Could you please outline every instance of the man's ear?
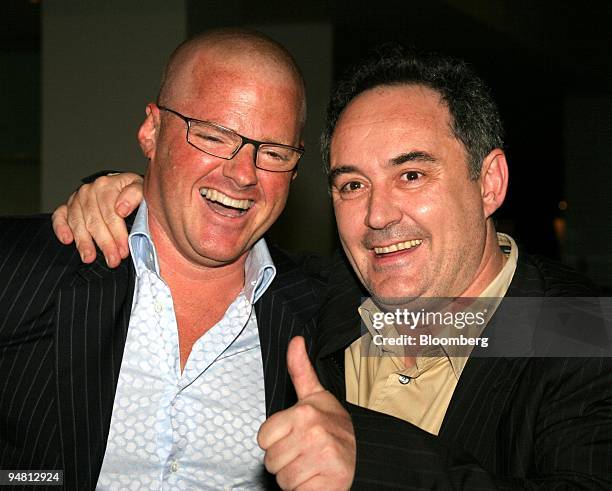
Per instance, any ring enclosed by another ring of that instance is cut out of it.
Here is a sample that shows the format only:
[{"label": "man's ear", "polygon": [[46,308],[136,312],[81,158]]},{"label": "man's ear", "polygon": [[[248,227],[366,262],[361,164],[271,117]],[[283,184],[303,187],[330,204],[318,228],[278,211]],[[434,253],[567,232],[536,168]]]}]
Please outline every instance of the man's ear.
[{"label": "man's ear", "polygon": [[159,110],[155,104],[149,103],[146,107],[146,117],[144,121],[141,125],[138,132],[138,140],[143,153],[149,160],[153,159],[155,152],[159,128],[160,118]]},{"label": "man's ear", "polygon": [[504,152],[498,148],[490,152],[483,161],[480,175],[481,193],[485,215],[488,218],[501,206],[505,199],[509,179],[507,162]]}]

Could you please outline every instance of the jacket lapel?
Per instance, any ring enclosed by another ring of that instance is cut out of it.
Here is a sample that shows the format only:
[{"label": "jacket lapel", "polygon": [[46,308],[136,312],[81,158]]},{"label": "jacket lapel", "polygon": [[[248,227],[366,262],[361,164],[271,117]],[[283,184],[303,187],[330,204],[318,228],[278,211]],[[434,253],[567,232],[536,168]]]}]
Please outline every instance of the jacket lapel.
[{"label": "jacket lapel", "polygon": [[440,438],[454,444],[458,443],[466,448],[486,468],[495,468],[497,428],[504,409],[518,379],[528,360],[527,358],[510,359],[506,358],[470,358],[462,374],[448,408],[439,433]]},{"label": "jacket lapel", "polygon": [[58,407],[64,464],[64,480],[67,489],[91,489],[95,488],[104,455],[115,393],[128,326],[134,287],[134,273],[131,260],[126,260],[115,270],[108,269],[99,254],[95,263],[80,268],[72,284],[60,290],[56,302],[56,359]]},{"label": "jacket lapel", "polygon": [[286,355],[288,342],[292,337],[300,335],[305,337],[309,355],[312,349],[312,337],[315,327],[315,315],[318,309],[318,298],[313,287],[312,281],[303,274],[298,266],[283,253],[274,247],[270,247],[270,252],[277,270],[276,276],[266,292],[255,305],[262,355],[265,385],[266,411],[267,416],[290,406],[296,402],[296,395],[287,370]]}]

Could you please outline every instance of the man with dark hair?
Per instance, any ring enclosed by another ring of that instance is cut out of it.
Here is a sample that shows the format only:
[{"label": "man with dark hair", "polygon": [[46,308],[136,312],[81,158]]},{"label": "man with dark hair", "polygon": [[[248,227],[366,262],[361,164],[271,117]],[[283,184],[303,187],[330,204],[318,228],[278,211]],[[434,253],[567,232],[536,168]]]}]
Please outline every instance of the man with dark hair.
[{"label": "man with dark hair", "polygon": [[[372,297],[360,305],[359,290],[339,259],[331,268],[326,296],[318,312],[316,365],[321,384],[342,400],[404,419],[376,419],[371,412],[350,411],[357,440],[375,450],[379,460],[371,466],[366,480],[357,465],[356,482],[368,482],[372,488],[455,489],[556,489],[560,488],[607,489],[612,485],[612,367],[609,358],[476,357],[472,347],[457,353],[437,345],[427,351],[386,352],[375,341],[379,333],[376,323],[393,309],[423,298],[496,299],[483,324],[472,332],[472,339],[483,339],[496,330],[510,297],[594,296],[596,291],[586,280],[565,267],[520,253],[511,237],[496,233],[492,216],[505,199],[508,176],[500,118],[483,82],[461,61],[394,50],[362,64],[341,84],[331,100],[323,147],[340,240],[354,272]],[[114,188],[119,176],[110,185],[85,188],[71,200],[71,223],[83,222],[83,215],[98,217],[100,213],[91,195],[102,189]],[[308,442],[290,438],[266,455],[266,465],[273,470],[308,447]],[[282,413],[267,420],[258,437],[263,447],[291,433]],[[93,235],[114,243],[124,241],[99,220]],[[60,208],[55,214],[57,235],[67,234],[66,208]],[[117,199],[138,202],[137,184]],[[86,243],[92,239],[81,230],[80,242]],[[358,311],[366,330],[360,337]],[[365,457],[357,451],[357,462]]]},{"label": "man with dark hair", "polygon": [[[396,50],[362,64],[339,87],[331,101],[323,145],[337,224],[343,248],[356,274],[372,296],[358,307],[367,332],[344,351],[344,378],[347,401],[401,418],[438,437],[434,442],[448,445],[448,455],[416,434],[405,443],[415,450],[406,474],[422,483],[468,488],[609,487],[612,476],[612,462],[606,457],[612,448],[611,359],[513,357],[510,345],[506,357],[477,357],[470,349],[456,350],[426,345],[422,351],[389,352],[375,342],[381,332],[373,322],[395,307],[413,305],[414,299],[435,298],[493,300],[483,325],[472,331],[472,338],[485,339],[500,329],[509,302],[494,301],[506,297],[596,296],[596,289],[570,269],[521,253],[511,237],[496,233],[492,216],[505,199],[509,171],[502,147],[502,128],[498,112],[483,82],[461,61],[433,56],[422,57]],[[333,370],[334,364],[329,360],[320,362],[321,373]],[[524,335],[523,326],[513,326],[517,336]],[[462,449],[479,464],[466,462]]]}]

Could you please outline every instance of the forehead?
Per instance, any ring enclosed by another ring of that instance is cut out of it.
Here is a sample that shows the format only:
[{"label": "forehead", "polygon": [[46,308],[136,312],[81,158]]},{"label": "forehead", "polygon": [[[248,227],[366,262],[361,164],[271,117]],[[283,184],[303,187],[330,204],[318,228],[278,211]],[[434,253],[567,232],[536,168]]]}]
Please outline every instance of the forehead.
[{"label": "forehead", "polygon": [[235,62],[220,63],[202,55],[183,69],[177,84],[179,90],[174,91],[173,98],[186,114],[192,117],[210,120],[236,130],[252,131],[261,129],[253,126],[274,127],[273,133],[279,136],[279,131],[288,134],[299,133],[301,104],[303,96],[299,86],[293,79],[281,70],[273,69],[266,70],[266,66]]},{"label": "forehead", "polygon": [[452,135],[449,111],[438,92],[420,85],[379,86],[364,92],[350,102],[341,114],[332,136],[331,155],[332,168],[338,160],[356,160],[392,157],[394,153],[418,150],[439,154],[463,145]]}]

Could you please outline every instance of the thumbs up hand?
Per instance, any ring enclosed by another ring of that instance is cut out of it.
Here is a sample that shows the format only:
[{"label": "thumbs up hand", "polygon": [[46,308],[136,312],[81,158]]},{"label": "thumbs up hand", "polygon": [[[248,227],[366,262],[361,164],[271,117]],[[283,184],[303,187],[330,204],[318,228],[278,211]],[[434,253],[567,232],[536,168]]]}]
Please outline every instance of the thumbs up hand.
[{"label": "thumbs up hand", "polygon": [[266,420],[259,430],[258,443],[265,452],[264,463],[268,471],[276,475],[277,484],[284,490],[344,490],[350,488],[354,476],[356,455],[356,444],[351,418],[336,398],[322,387],[306,352],[304,338],[295,336],[288,345],[287,362],[289,373],[299,400],[293,407],[275,414]]}]

